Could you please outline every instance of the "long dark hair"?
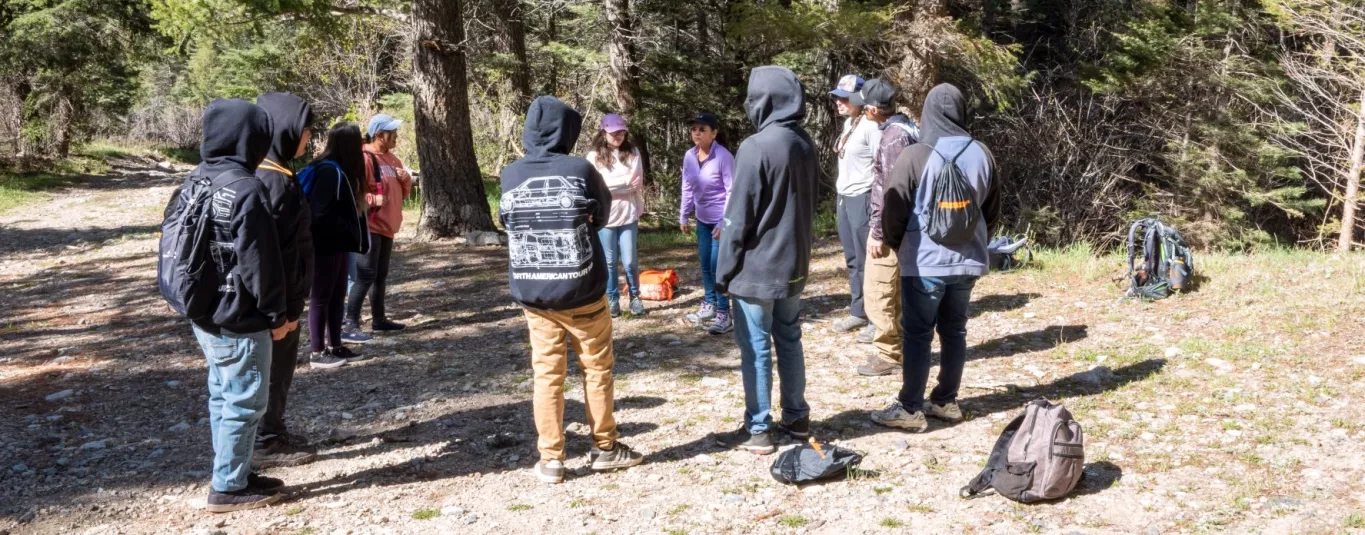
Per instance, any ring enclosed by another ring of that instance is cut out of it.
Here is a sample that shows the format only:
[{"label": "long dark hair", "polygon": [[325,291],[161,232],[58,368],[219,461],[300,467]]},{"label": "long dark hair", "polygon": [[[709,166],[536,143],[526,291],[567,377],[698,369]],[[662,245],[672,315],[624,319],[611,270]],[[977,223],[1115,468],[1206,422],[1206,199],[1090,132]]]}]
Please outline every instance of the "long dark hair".
[{"label": "long dark hair", "polygon": [[[613,164],[612,153],[616,149],[612,148],[607,138],[607,133],[603,130],[599,129],[590,142],[590,149],[596,152],[596,162],[592,162],[598,167],[610,169]],[[628,130],[626,136],[619,149],[619,159],[624,164],[629,165],[635,149],[631,135]]]},{"label": "long dark hair", "polygon": [[365,169],[362,145],[362,135],[359,127],[351,123],[342,123],[333,127],[328,133],[326,146],[323,152],[315,159],[314,163],[330,160],[338,165],[345,175],[354,194],[356,206],[359,213],[366,213],[367,207],[363,193],[371,192],[372,186],[365,178]]}]

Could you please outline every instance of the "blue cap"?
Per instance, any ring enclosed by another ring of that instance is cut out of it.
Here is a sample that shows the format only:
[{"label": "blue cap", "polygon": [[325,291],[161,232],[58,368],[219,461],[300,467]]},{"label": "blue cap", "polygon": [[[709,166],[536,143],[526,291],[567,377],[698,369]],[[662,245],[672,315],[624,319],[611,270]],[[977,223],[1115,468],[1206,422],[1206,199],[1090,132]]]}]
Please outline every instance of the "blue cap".
[{"label": "blue cap", "polygon": [[864,84],[864,79],[854,74],[850,74],[842,77],[836,85],[836,89],[830,92],[831,95],[840,98],[848,98],[862,88]]},{"label": "blue cap", "polygon": [[389,131],[396,131],[404,122],[386,114],[377,114],[369,121],[367,129],[367,137],[373,138],[377,133]]}]

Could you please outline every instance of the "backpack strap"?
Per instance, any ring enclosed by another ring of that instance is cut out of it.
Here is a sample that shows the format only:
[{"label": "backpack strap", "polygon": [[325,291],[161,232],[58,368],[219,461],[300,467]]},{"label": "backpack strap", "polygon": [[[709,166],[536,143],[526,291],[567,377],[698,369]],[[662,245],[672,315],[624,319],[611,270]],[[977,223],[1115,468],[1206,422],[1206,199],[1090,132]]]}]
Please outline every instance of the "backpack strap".
[{"label": "backpack strap", "polygon": [[1007,456],[1009,444],[1022,425],[1027,413],[1027,410],[1014,418],[1002,431],[990,454],[985,468],[966,485],[959,490],[960,498],[969,499],[976,497],[982,492],[989,488],[997,471],[1003,471],[1008,461]]}]

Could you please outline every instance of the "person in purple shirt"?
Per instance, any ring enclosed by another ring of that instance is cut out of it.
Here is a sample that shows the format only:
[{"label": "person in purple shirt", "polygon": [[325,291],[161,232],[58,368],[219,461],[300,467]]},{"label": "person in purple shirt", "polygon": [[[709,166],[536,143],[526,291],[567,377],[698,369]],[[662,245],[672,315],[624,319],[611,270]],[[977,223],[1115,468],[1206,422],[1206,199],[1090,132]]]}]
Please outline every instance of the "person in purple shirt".
[{"label": "person in purple shirt", "polygon": [[726,204],[732,187],[734,168],[733,155],[716,140],[720,127],[718,119],[710,113],[699,113],[690,120],[690,133],[695,146],[685,154],[682,168],[680,222],[681,231],[688,234],[690,218],[695,215],[696,224],[695,228],[705,296],[699,310],[685,315],[688,321],[699,326],[709,321],[707,329],[711,334],[723,334],[733,331],[729,300],[717,291],[715,278],[719,249],[718,240]]}]

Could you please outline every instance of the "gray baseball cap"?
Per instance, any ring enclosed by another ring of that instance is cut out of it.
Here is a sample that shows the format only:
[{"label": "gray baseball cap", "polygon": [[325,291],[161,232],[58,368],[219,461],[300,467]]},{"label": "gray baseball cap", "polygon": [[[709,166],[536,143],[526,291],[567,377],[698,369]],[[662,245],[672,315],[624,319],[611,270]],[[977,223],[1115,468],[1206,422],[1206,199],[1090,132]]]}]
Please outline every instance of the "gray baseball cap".
[{"label": "gray baseball cap", "polygon": [[898,90],[889,82],[878,78],[867,81],[859,91],[852,93],[849,99],[851,104],[858,107],[871,106],[881,108],[888,108],[893,106]]}]

